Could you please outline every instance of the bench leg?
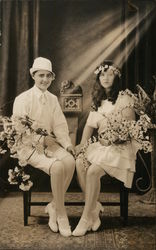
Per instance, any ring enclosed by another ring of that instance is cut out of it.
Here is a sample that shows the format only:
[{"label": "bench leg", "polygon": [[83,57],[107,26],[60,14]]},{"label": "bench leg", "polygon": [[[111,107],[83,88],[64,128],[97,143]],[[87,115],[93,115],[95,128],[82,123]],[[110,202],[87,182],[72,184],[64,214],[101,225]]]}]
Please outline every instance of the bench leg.
[{"label": "bench leg", "polygon": [[128,220],[128,198],[129,192],[127,188],[124,188],[123,193],[124,191],[124,206],[123,213],[124,225],[126,225]]},{"label": "bench leg", "polygon": [[123,217],[123,207],[124,209],[123,203],[124,199],[123,194],[123,187],[124,186],[120,185],[120,216]]},{"label": "bench leg", "polygon": [[29,213],[28,205],[29,201],[28,203],[29,196],[29,192],[27,191],[23,191],[23,205],[24,219],[24,226],[27,226],[28,224],[28,211]]},{"label": "bench leg", "polygon": [[123,219],[124,225],[126,225],[128,220],[128,196],[129,192],[128,189],[123,186],[123,184],[121,184],[120,189],[120,215]]},{"label": "bench leg", "polygon": [[28,216],[32,215],[31,214],[31,205],[30,207],[31,199],[31,191],[29,189],[28,194]]}]

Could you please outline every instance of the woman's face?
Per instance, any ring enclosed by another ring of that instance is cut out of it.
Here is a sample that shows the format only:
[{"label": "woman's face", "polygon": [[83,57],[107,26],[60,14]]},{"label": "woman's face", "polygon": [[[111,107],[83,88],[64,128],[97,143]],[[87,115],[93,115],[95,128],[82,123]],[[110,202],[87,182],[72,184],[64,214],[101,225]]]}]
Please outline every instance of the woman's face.
[{"label": "woman's face", "polygon": [[34,78],[35,84],[42,92],[46,91],[51,84],[51,83],[53,79],[52,73],[46,70],[39,70],[32,76],[33,80]]},{"label": "woman's face", "polygon": [[113,72],[113,70],[108,68],[108,69],[107,71],[103,71],[100,73],[99,80],[104,89],[110,89],[112,86],[115,76]]}]

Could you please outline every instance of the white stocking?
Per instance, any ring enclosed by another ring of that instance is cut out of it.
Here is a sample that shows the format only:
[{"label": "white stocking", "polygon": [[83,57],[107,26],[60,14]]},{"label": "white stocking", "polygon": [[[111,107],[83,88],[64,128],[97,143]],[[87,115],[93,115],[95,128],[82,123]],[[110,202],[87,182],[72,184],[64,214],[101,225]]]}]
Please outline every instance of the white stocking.
[{"label": "white stocking", "polygon": [[94,165],[91,165],[88,169],[86,177],[86,184],[85,201],[85,205],[82,217],[85,218],[89,218],[91,215],[91,211],[95,209],[96,207],[96,203],[98,199],[100,191],[101,183],[100,184],[100,179],[105,173],[103,169],[98,166]]},{"label": "white stocking", "polygon": [[62,162],[61,161],[57,161],[53,163],[50,169],[50,171],[51,185],[54,199],[56,207],[57,215],[64,216],[66,215],[66,212],[64,204],[64,166]]},{"label": "white stocking", "polygon": [[83,192],[84,193],[85,193],[86,187],[86,176],[87,172],[84,167],[83,164],[83,160],[79,158],[76,160],[76,169],[79,183],[81,188]]},{"label": "white stocking", "polygon": [[75,161],[72,155],[71,156],[69,155],[62,159],[62,161],[64,165],[64,194],[65,194],[70,184],[74,173],[75,167]]}]

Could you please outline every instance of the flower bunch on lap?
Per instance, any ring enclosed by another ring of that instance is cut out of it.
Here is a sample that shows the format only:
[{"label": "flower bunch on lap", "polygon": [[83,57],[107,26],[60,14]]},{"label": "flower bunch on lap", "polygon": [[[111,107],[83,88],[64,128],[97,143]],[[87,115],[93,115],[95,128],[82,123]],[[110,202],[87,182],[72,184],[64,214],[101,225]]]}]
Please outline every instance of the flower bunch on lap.
[{"label": "flower bunch on lap", "polygon": [[11,184],[18,184],[20,189],[25,191],[30,189],[33,184],[31,180],[29,175],[25,174],[24,167],[27,165],[30,158],[36,150],[39,154],[44,153],[45,147],[43,143],[43,138],[48,135],[47,131],[39,124],[35,121],[26,116],[21,117],[13,116],[11,117],[0,117],[0,121],[2,128],[0,134],[0,142],[1,140],[0,149],[0,154],[5,154],[8,150],[12,158],[18,158],[18,165],[14,169],[10,169],[8,173],[9,177],[8,179]]}]

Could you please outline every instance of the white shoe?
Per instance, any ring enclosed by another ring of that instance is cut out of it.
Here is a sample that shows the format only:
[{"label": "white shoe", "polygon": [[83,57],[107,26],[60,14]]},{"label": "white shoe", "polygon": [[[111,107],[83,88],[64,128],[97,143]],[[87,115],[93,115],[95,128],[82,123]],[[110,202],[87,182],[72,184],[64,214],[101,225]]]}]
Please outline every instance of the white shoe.
[{"label": "white shoe", "polygon": [[45,213],[48,213],[49,215],[49,220],[48,224],[50,228],[53,232],[58,232],[58,227],[56,217],[57,219],[56,215],[56,211],[54,203],[53,204],[52,202],[48,204],[45,209]]},{"label": "white shoe", "polygon": [[102,203],[98,202],[96,204],[96,208],[95,209],[92,213],[93,219],[92,229],[93,231],[97,231],[101,224],[101,221],[99,217],[99,213],[104,211],[104,209],[101,204]]},{"label": "white shoe", "polygon": [[58,216],[57,219],[58,226],[60,234],[65,237],[67,237],[71,236],[72,232],[71,234],[71,230],[68,219],[66,216],[60,217],[62,216]]},{"label": "white shoe", "polygon": [[89,231],[90,231],[92,227],[92,222],[91,220],[87,220],[83,218],[81,218],[76,228],[75,229],[72,233],[73,236],[82,236],[86,234],[88,230]]}]

